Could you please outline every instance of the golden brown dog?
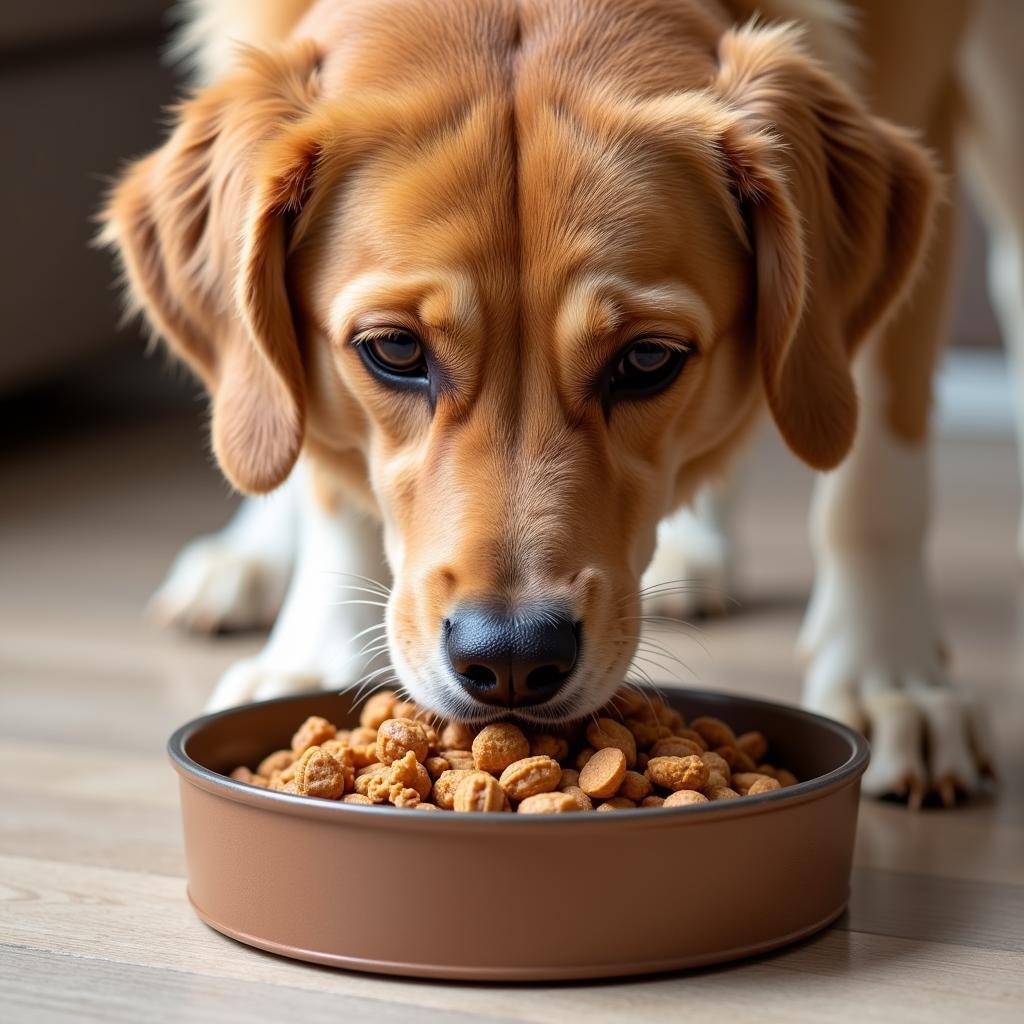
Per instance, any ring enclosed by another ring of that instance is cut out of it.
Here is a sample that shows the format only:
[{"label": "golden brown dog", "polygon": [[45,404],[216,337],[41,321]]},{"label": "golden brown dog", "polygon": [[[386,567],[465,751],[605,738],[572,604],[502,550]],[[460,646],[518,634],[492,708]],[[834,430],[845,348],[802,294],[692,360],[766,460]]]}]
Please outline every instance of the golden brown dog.
[{"label": "golden brown dog", "polygon": [[[106,238],[120,250],[133,298],[168,344],[200,374],[211,394],[213,447],[224,473],[240,491],[259,495],[289,483],[298,496],[278,499],[282,535],[294,514],[303,520],[292,590],[266,653],[228,673],[214,700],[221,704],[302,686],[343,684],[365,618],[354,605],[331,606],[324,570],[357,572],[386,609],[388,647],[398,680],[420,704],[478,722],[510,711],[537,723],[589,712],[606,702],[635,655],[640,577],[654,554],[658,523],[725,466],[766,405],[791,450],[818,470],[839,466],[858,437],[858,400],[850,360],[873,337],[863,376],[875,381],[852,460],[822,499],[829,547],[812,646],[811,701],[874,731],[884,762],[874,790],[975,781],[967,708],[941,675],[930,618],[912,627],[913,642],[891,648],[876,627],[886,608],[860,608],[894,586],[918,587],[920,538],[898,481],[893,516],[846,492],[879,474],[905,475],[925,433],[928,385],[942,310],[892,319],[920,267],[936,218],[944,126],[930,123],[944,108],[958,18],[923,47],[912,84],[879,84],[895,70],[883,44],[862,85],[879,110],[924,133],[931,148],[869,108],[844,79],[851,47],[834,5],[799,24],[779,21],[808,4],[683,0],[323,0],[307,4],[200,4],[201,61],[211,82],[180,107],[168,142],[129,169],[108,203]],[[236,587],[241,619],[272,614],[293,550],[248,513],[233,539],[254,554]],[[862,32],[886,41],[900,18],[880,2],[863,11]],[[947,226],[942,218],[925,295],[944,289]],[[393,589],[377,586],[374,519],[381,522]],[[918,742],[924,722],[946,737],[925,767]],[[224,17],[252,46],[226,58]],[[163,594],[173,616],[190,603],[171,589]],[[854,633],[836,620],[853,607]]]}]

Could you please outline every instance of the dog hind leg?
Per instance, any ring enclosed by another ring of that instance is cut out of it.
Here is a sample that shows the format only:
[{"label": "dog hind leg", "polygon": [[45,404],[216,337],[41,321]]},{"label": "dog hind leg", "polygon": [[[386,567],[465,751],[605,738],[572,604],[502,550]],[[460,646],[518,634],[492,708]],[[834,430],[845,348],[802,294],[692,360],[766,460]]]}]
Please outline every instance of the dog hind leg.
[{"label": "dog hind leg", "polygon": [[[1024,5],[997,0],[981,0],[961,60],[961,81],[966,101],[962,137],[966,179],[986,221],[990,240],[988,272],[990,298],[999,322],[1012,374],[1017,420],[1020,475],[1024,483],[1024,176],[1024,128],[1018,103],[1024,94],[1024,68],[1019,55],[1020,40],[1024,37]],[[1024,512],[1022,508],[1017,551],[1024,560]]]}]

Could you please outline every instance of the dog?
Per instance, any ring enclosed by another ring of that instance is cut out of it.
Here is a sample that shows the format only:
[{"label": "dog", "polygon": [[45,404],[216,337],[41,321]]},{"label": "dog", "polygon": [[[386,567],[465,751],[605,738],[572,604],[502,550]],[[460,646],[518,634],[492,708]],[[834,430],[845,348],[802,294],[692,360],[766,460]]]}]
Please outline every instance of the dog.
[{"label": "dog", "polygon": [[[791,451],[822,475],[811,516],[819,572],[802,639],[808,658],[805,703],[869,733],[874,754],[863,789],[918,800],[932,788],[948,802],[975,789],[990,753],[972,697],[947,677],[924,572],[930,380],[940,342],[949,287],[952,204],[942,198],[957,129],[957,60],[973,14],[970,3],[813,3],[808,0],[330,0],[240,3],[195,0],[182,37],[202,85],[177,109],[168,141],[127,169],[105,206],[103,240],[119,253],[131,302],[210,391],[212,448],[228,481],[250,498],[224,532],[186,547],[155,600],[164,618],[207,630],[275,623],[265,650],[229,669],[210,699],[213,709],[317,686],[343,688],[360,676],[360,653],[390,656],[387,670],[414,702],[441,715],[478,724],[511,714],[537,727],[594,712],[624,680],[634,657],[644,574],[653,561],[664,577],[687,556],[677,511],[725,472],[766,408]],[[1019,259],[1020,210],[1007,244]]]}]

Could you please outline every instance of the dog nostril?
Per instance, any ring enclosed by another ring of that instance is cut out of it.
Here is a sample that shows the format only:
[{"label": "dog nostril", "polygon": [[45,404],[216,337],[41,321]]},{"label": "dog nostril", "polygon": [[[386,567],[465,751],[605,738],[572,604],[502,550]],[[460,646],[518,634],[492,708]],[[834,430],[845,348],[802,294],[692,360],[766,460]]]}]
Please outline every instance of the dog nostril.
[{"label": "dog nostril", "polygon": [[558,685],[566,673],[557,666],[552,664],[539,667],[529,672],[525,680],[527,689],[533,691],[550,689]]},{"label": "dog nostril", "polygon": [[470,680],[474,685],[485,688],[490,688],[496,685],[498,681],[495,673],[490,669],[482,665],[473,664],[468,666],[461,674]]}]

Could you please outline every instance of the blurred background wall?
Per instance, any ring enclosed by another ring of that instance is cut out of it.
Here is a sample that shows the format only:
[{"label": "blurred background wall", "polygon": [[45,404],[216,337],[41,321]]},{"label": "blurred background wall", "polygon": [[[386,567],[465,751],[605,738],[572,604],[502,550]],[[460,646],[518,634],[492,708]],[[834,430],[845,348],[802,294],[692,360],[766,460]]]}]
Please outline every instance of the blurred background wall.
[{"label": "blurred background wall", "polygon": [[[61,380],[65,396],[87,379],[95,394],[95,378],[132,389],[132,381],[170,396],[195,394],[183,375],[162,372],[163,360],[147,362],[138,323],[119,329],[120,303],[110,254],[90,247],[96,213],[108,182],[128,158],[141,154],[162,139],[166,107],[183,89],[182,81],[161,58],[171,26],[168,0],[5,0],[0,7],[0,119],[4,137],[0,181],[6,204],[0,259],[4,343],[0,348],[0,398],[32,396],[39,387]],[[997,349],[1000,340],[985,290],[984,231],[965,203],[960,266],[951,331],[954,346],[975,349]]]}]

